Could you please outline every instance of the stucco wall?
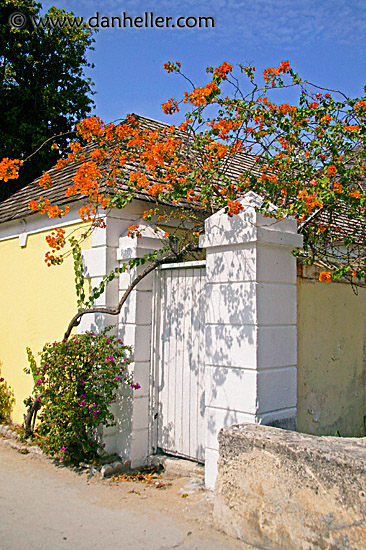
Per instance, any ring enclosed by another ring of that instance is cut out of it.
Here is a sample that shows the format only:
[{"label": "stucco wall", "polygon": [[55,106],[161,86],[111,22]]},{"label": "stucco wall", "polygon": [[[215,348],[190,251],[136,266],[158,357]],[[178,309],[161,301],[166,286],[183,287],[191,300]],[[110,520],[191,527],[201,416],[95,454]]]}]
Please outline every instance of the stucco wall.
[{"label": "stucco wall", "polygon": [[360,288],[356,296],[353,291],[351,285],[344,283],[322,283],[315,279],[298,277],[298,402],[297,425],[299,431],[317,435],[335,435],[338,431],[341,436],[365,436],[366,394],[366,289]]},{"label": "stucco wall", "polygon": [[[28,235],[25,247],[20,247],[18,237],[0,241],[0,280],[1,304],[0,327],[0,360],[2,375],[15,391],[16,403],[13,413],[13,421],[22,423],[24,410],[23,399],[31,394],[32,384],[31,376],[23,373],[23,368],[27,366],[26,346],[30,346],[35,356],[46,342],[62,339],[68,321],[76,311],[76,298],[74,286],[73,260],[69,256],[61,266],[47,267],[44,261],[44,255],[48,248],[44,238],[50,231],[46,231]],[[66,236],[79,227],[85,233],[86,224],[76,224],[67,226]],[[89,238],[83,243],[82,248],[89,248],[92,240]]]}]

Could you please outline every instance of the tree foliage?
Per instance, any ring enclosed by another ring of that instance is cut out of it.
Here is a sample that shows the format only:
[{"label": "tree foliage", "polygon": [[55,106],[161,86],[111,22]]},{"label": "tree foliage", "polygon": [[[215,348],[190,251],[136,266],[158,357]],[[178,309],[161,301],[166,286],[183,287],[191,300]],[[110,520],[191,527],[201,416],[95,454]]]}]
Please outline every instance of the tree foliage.
[{"label": "tree foliage", "polygon": [[[254,66],[239,66],[235,69],[227,62],[216,68],[208,67],[209,82],[197,88],[182,74],[180,63],[169,62],[164,66],[168,71],[185,77],[192,87],[180,100],[172,98],[162,104],[162,110],[168,114],[183,112],[181,124],[157,128],[141,124],[137,116],[130,115],[120,124],[105,124],[97,117],[86,118],[77,125],[78,137],[71,145],[72,151],[68,158],[58,161],[59,168],[77,160],[82,162],[66,192],[67,196],[78,195],[86,201],[79,211],[82,219],[98,226],[100,209],[122,208],[140,192],[155,201],[154,207],[145,211],[144,217],[158,226],[177,218],[176,226],[185,228],[185,232],[167,231],[166,236],[172,251],[180,248],[177,242],[181,236],[194,247],[198,247],[198,237],[205,216],[223,207],[229,216],[237,215],[243,208],[240,198],[251,189],[263,198],[261,211],[276,221],[288,216],[295,217],[304,236],[304,249],[298,252],[306,262],[322,266],[321,280],[328,281],[345,276],[354,282],[363,281],[366,274],[365,254],[366,238],[365,226],[366,120],[366,97],[350,98],[338,91],[322,88],[303,80],[285,60],[276,68],[266,68],[259,77]],[[65,210],[41,198],[29,204],[31,209],[55,217],[65,215]],[[57,247],[52,246],[47,258],[48,265],[62,261],[62,254],[54,255]],[[45,188],[52,186],[52,178],[46,173],[39,183]],[[3,173],[16,172],[16,165],[2,164]],[[139,237],[139,227],[133,224],[130,229],[131,237]],[[91,152],[85,153],[84,144],[93,144]]]},{"label": "tree foliage", "polygon": [[[90,97],[92,83],[84,74],[84,68],[90,66],[85,56],[93,41],[92,30],[84,27],[34,28],[30,18],[39,16],[42,5],[34,0],[2,0],[0,11],[0,158],[17,158],[23,160],[36,151],[45,141],[58,136],[35,154],[30,162],[23,165],[17,183],[3,185],[0,190],[0,201],[37,177],[52,166],[67,148],[68,141],[77,121],[85,117],[91,110],[92,101]],[[15,12],[20,12],[26,16],[27,22],[24,28],[13,28],[9,23],[9,16]],[[51,7],[47,14],[55,17],[68,14],[64,10]],[[55,145],[52,150],[50,146],[54,141]]]}]

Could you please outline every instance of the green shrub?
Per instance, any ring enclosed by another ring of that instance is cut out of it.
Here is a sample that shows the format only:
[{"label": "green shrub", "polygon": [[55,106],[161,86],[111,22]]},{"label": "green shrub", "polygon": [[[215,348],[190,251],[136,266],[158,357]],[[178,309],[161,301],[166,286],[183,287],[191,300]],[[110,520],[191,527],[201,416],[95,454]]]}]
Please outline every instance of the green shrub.
[{"label": "green shrub", "polygon": [[140,385],[132,383],[132,378],[127,369],[130,362],[131,349],[114,336],[108,336],[105,331],[97,335],[91,332],[82,335],[72,336],[69,340],[45,345],[40,355],[40,364],[38,368],[30,348],[27,349],[30,368],[24,370],[33,375],[34,385],[32,396],[24,402],[30,411],[35,411],[33,422],[34,427],[36,412],[40,409],[39,421],[37,432],[42,438],[37,438],[46,452],[67,462],[76,463],[98,459],[103,447],[98,440],[98,425],[110,426],[115,423],[110,407],[122,385],[137,389]]},{"label": "green shrub", "polygon": [[11,388],[7,384],[5,380],[1,376],[1,367],[0,369],[0,422],[10,422],[10,417],[13,405],[15,404],[14,394]]}]

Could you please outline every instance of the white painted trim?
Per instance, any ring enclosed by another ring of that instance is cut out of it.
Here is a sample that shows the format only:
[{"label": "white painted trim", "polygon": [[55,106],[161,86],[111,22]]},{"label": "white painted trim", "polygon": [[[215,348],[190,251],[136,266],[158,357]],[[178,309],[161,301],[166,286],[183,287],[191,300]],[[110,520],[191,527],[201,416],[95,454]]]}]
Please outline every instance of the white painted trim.
[{"label": "white painted trim", "polygon": [[20,237],[20,235],[30,235],[44,232],[57,227],[65,227],[79,223],[82,223],[78,212],[79,206],[71,207],[69,212],[63,218],[49,218],[45,215],[32,215],[0,224],[0,241],[10,240],[11,239]]},{"label": "white painted trim", "polygon": [[157,268],[161,270],[166,269],[174,269],[197,268],[206,267],[206,260],[201,260],[197,261],[183,262],[176,263],[172,263],[162,264],[162,265]]}]

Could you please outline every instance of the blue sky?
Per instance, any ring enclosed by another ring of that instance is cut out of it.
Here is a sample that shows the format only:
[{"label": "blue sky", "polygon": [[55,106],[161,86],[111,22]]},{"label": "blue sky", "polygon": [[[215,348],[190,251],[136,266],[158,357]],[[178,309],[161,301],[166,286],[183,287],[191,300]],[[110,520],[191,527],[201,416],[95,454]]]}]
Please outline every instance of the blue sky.
[{"label": "blue sky", "polygon": [[53,4],[88,19],[99,10],[101,16],[120,16],[124,12],[133,17],[143,16],[144,12],[153,12],[155,16],[187,17],[192,16],[210,16],[215,18],[215,28],[203,29],[157,29],[101,28],[96,35],[95,50],[87,55],[96,67],[87,73],[95,83],[95,113],[107,122],[122,118],[128,113],[133,112],[159,120],[174,121],[161,111],[160,104],[171,97],[178,97],[187,87],[186,83],[176,75],[168,75],[163,68],[163,62],[179,60],[185,73],[199,86],[209,81],[205,71],[206,66],[218,66],[224,61],[234,64],[254,64],[260,72],[264,68],[278,66],[281,61],[289,59],[295,71],[308,80],[323,86],[342,90],[349,96],[360,96],[366,83],[366,0],[244,0],[185,1],[117,0],[58,0],[54,2],[43,1],[45,10]]}]

